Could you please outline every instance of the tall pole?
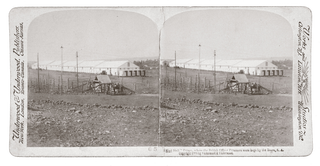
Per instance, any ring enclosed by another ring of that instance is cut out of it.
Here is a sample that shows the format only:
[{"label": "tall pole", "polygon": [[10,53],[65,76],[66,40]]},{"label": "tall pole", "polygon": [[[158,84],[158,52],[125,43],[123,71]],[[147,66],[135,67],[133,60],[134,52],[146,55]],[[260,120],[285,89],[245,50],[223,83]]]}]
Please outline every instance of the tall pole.
[{"label": "tall pole", "polygon": [[76,70],[77,74],[76,72],[77,80],[77,94],[78,92],[79,85],[78,74],[78,52],[76,52]]},{"label": "tall pole", "polygon": [[167,84],[167,79],[168,81],[167,76],[167,65],[168,65],[166,61],[165,66],[165,84]]},{"label": "tall pole", "polygon": [[199,94],[200,84],[200,58],[201,48],[201,44],[199,44],[199,59],[198,72],[198,91],[197,91]]},{"label": "tall pole", "polygon": [[39,69],[39,53],[37,53],[37,64],[38,78],[38,85],[37,83],[38,88],[38,92],[40,92],[40,82]]},{"label": "tall pole", "polygon": [[61,46],[61,70],[60,85],[60,95],[62,95],[63,82],[62,78],[63,74],[63,46]]},{"label": "tall pole", "polygon": [[216,93],[216,50],[214,50],[214,93]]},{"label": "tall pole", "polygon": [[174,84],[175,90],[176,92],[176,87],[177,89],[176,84],[176,67],[177,69],[176,64],[176,50],[175,53],[175,67],[174,65],[175,73],[175,80]]},{"label": "tall pole", "polygon": [[259,82],[257,86],[258,90],[259,94],[260,92],[260,80],[261,76],[259,76]]}]

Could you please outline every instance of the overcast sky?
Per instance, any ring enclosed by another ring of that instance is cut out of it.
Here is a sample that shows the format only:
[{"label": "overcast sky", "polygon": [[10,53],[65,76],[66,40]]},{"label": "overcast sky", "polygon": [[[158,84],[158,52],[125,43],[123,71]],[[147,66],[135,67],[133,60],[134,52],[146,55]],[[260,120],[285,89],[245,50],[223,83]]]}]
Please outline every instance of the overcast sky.
[{"label": "overcast sky", "polygon": [[216,10],[207,10],[186,12],[174,16],[168,19],[163,27],[161,45],[161,56],[164,58],[174,58],[174,52],[177,51],[177,58],[198,58],[199,54],[199,44],[202,44],[201,48],[200,57],[209,59],[213,57],[214,51],[215,49],[217,53],[217,59],[232,59],[253,58],[276,57],[289,57],[293,55],[293,39],[291,26],[284,18],[278,15],[266,12],[251,10],[220,9]]},{"label": "overcast sky", "polygon": [[145,16],[130,12],[106,10],[74,10],[53,12],[42,15],[33,20],[33,21],[29,27],[28,36],[28,57],[29,61],[35,60],[38,52],[41,60],[61,60],[61,44],[63,47],[63,56],[65,60],[75,60],[76,51],[79,51],[79,60],[112,59],[130,57],[150,57],[159,56],[159,44],[157,27],[155,23]]},{"label": "overcast sky", "polygon": [[[42,15],[38,17],[30,24],[28,34],[28,58],[31,62],[35,60],[38,52],[40,56],[40,60],[60,60],[61,54],[61,46],[63,46],[63,52],[64,60],[75,60],[76,51],[79,51],[79,60],[93,60],[110,59],[140,57],[154,57],[159,56],[159,40],[157,26],[152,20],[145,16],[131,12],[107,10],[88,10],[82,9],[80,10],[73,10],[53,12]],[[199,54],[199,44],[201,44],[201,58],[209,59],[213,57],[213,50],[217,50],[217,59],[233,59],[256,58],[281,57],[289,57],[293,55],[292,34],[292,30],[289,23],[281,16],[267,12],[251,10],[225,9],[210,9],[212,10],[190,11],[181,13],[168,19],[161,30],[161,57],[165,59],[173,59],[175,50],[177,53],[177,58],[198,58]]]}]

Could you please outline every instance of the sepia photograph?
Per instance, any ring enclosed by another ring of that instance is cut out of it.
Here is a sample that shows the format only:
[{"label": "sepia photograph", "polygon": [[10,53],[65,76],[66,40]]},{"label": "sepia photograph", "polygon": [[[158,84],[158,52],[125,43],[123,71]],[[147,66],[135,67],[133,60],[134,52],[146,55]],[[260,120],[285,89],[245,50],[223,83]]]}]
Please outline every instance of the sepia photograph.
[{"label": "sepia photograph", "polygon": [[9,15],[10,49],[10,153],[14,156],[92,156],[96,157],[111,156],[117,157],[158,156],[192,157],[209,156],[308,156],[312,151],[313,145],[311,107],[311,45],[312,41],[311,10],[305,7],[211,7],[24,7],[12,9]]},{"label": "sepia photograph", "polygon": [[28,121],[27,147],[80,147],[87,146],[91,147],[100,146],[158,146],[158,75],[159,65],[158,34],[155,24],[144,16],[129,12],[122,11],[81,9],[83,10],[73,10],[57,11],[41,15],[32,21],[27,32],[28,38]]},{"label": "sepia photograph", "polygon": [[293,53],[293,34],[290,24],[282,17],[273,13],[262,11],[235,9],[221,9],[219,10],[206,10],[185,12],[171,17],[165,22],[162,33],[161,50],[161,145],[168,146],[293,146],[292,113],[292,85]]}]

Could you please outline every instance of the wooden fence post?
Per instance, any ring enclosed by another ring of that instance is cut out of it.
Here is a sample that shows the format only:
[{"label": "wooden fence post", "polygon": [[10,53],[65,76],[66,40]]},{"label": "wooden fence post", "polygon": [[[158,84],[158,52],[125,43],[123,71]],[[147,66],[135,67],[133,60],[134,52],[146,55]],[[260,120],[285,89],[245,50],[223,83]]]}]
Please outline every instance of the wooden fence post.
[{"label": "wooden fence post", "polygon": [[81,88],[82,91],[81,92],[83,93],[83,88],[84,84],[83,83],[81,84],[82,90]]},{"label": "wooden fence post", "polygon": [[197,89],[198,80],[198,76],[196,74],[195,79],[195,89]]},{"label": "wooden fence post", "polygon": [[182,84],[180,84],[184,87],[182,88],[186,87],[184,85],[184,77],[181,77],[181,80]]},{"label": "wooden fence post", "polygon": [[206,88],[206,77],[204,77],[204,88]]},{"label": "wooden fence post", "polygon": [[41,91],[42,87],[42,83],[40,78],[40,76],[38,81],[39,83],[39,94]]},{"label": "wooden fence post", "polygon": [[48,79],[48,92],[52,91],[51,90],[50,87],[51,89],[51,82],[49,77]]},{"label": "wooden fence post", "polygon": [[60,92],[61,84],[60,86],[61,80],[60,81],[61,77],[59,75],[58,78],[58,84],[57,82],[58,86],[58,90],[60,94]]}]

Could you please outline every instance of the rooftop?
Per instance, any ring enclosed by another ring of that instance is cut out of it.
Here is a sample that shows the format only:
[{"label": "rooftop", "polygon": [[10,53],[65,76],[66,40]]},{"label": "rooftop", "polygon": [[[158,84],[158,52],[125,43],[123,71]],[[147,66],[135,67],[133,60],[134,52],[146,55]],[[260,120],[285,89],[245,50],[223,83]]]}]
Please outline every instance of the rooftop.
[{"label": "rooftop", "polygon": [[[130,61],[105,61],[101,63],[94,67],[106,67],[113,68],[118,67],[124,64],[129,62]],[[130,64],[131,66],[131,64],[133,65],[135,64],[131,63]]]},{"label": "rooftop", "polygon": [[[62,65],[67,66],[72,66],[72,67],[77,65],[77,62],[75,61],[68,61],[66,62]],[[85,61],[78,61],[78,65],[83,62]]]},{"label": "rooftop", "polygon": [[233,66],[238,63],[242,61],[243,60],[222,60],[218,62],[217,61],[216,65],[225,66]]},{"label": "rooftop", "polygon": [[255,67],[261,64],[266,62],[266,60],[242,60],[242,61],[234,65],[236,67]]},{"label": "rooftop", "polygon": [[83,61],[80,65],[79,63],[79,67],[94,67],[104,62],[105,61]]}]

